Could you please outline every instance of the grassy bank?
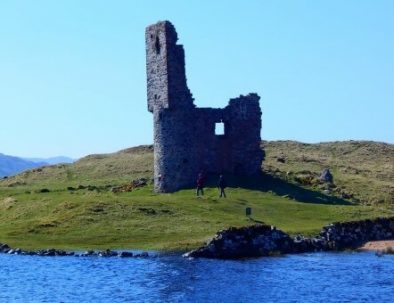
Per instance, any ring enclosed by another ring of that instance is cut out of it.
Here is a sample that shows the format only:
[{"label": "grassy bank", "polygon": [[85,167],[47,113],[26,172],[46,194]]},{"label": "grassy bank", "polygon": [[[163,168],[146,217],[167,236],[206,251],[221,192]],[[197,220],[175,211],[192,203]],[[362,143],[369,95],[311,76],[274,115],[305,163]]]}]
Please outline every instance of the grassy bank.
[{"label": "grassy bank", "polygon": [[[308,164],[293,160],[294,154],[271,144],[267,149],[267,170],[263,177],[248,179],[229,178],[228,198],[220,200],[213,181],[207,189],[203,198],[194,197],[194,189],[187,189],[171,194],[153,194],[151,184],[137,189],[131,192],[114,193],[110,190],[112,186],[123,184],[140,177],[152,177],[152,149],[148,147],[135,148],[108,155],[93,155],[85,158],[72,165],[59,165],[27,172],[0,182],[0,242],[26,249],[35,249],[52,247],[66,249],[109,248],[132,248],[168,250],[193,248],[201,244],[218,230],[232,226],[240,226],[257,222],[263,222],[274,225],[290,233],[315,234],[325,224],[336,221],[343,221],[394,215],[394,210],[390,201],[375,203],[363,203],[352,198],[346,199],[335,193],[323,194],[321,184],[301,184],[287,175],[283,176],[283,171],[295,171],[294,175]],[[351,189],[351,176],[343,172],[339,174],[334,166],[334,180],[348,190],[357,193],[355,188]],[[245,207],[253,207],[252,221],[245,216]],[[310,171],[318,173],[320,163],[313,162],[316,167],[307,167]],[[285,163],[278,162],[276,158],[286,152]],[[315,157],[318,151],[308,153],[304,152],[304,157]],[[92,185],[88,188],[71,190],[80,186]],[[386,180],[382,182],[390,188],[393,184]],[[340,165],[349,165],[344,160]]]}]

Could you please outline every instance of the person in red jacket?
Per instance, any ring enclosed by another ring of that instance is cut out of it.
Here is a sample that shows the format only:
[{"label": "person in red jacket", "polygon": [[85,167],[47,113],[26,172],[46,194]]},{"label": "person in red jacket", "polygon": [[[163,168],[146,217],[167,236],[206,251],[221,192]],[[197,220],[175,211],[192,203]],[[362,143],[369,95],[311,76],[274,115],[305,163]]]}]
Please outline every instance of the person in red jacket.
[{"label": "person in red jacket", "polygon": [[204,188],[204,178],[202,173],[198,173],[200,174],[198,175],[196,184],[197,184],[196,194],[198,197],[200,192],[202,196],[203,194],[204,196],[203,186]]}]

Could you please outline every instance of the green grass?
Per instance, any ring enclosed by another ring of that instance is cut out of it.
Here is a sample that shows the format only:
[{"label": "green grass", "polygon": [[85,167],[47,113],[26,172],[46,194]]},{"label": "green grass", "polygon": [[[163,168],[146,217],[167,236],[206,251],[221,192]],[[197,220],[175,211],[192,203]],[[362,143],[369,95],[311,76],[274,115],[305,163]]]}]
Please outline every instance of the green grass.
[{"label": "green grass", "polygon": [[[202,199],[194,196],[194,189],[187,189],[171,194],[153,194],[151,184],[128,193],[113,194],[106,186],[123,184],[140,177],[152,177],[152,151],[150,147],[142,147],[131,149],[108,155],[96,155],[87,157],[72,165],[59,165],[31,171],[0,181],[0,242],[26,249],[55,248],[70,249],[129,248],[167,250],[185,250],[197,247],[215,234],[218,230],[232,226],[240,226],[261,222],[274,225],[283,230],[292,234],[301,233],[309,235],[316,234],[323,225],[337,221],[345,221],[394,215],[393,203],[355,203],[351,200],[345,200],[333,195],[323,195],[318,187],[310,186],[303,187],[292,180],[285,180],[282,173],[286,170],[299,170],[307,164],[291,160],[295,152],[287,152],[287,163],[280,163],[275,160],[275,155],[287,150],[271,145],[267,150],[267,174],[262,177],[247,179],[239,179],[228,176],[229,187],[227,191],[228,198],[220,199],[216,188],[208,186]],[[345,182],[350,175],[337,172],[338,168],[334,167],[334,180],[338,183]],[[66,189],[70,186],[76,187],[80,185],[97,185],[97,190],[84,189],[72,191]],[[252,207],[253,212],[251,221],[245,215],[245,207]],[[48,193],[39,193],[42,188],[50,189]],[[309,152],[309,157],[316,156],[318,151]],[[317,165],[313,170],[317,172],[321,168]],[[346,161],[340,165],[347,165]]]},{"label": "green grass", "polygon": [[[330,142],[314,144],[308,144],[292,141],[273,141],[263,143],[267,156],[264,165],[265,170],[283,179],[297,183],[296,179],[302,179],[306,177],[312,177],[316,179],[324,168],[329,168],[334,176],[334,181],[337,187],[333,190],[333,194],[339,196],[344,192],[354,202],[362,204],[377,205],[394,204],[394,145],[390,144],[368,141],[356,141]],[[311,183],[310,187],[316,190],[324,190],[321,185]],[[278,161],[278,157],[285,158],[285,163]]]},{"label": "green grass", "polygon": [[371,206],[306,203],[293,200],[262,191],[239,188],[231,188],[227,189],[228,199],[219,199],[215,188],[207,188],[203,198],[194,197],[194,190],[185,190],[172,194],[154,194],[148,186],[130,193],[93,192],[82,190],[72,193],[65,190],[47,193],[25,193],[17,189],[2,191],[0,198],[0,240],[14,246],[31,249],[53,247],[67,249],[106,248],[134,248],[168,250],[193,248],[201,244],[220,229],[255,223],[245,217],[245,207],[252,207],[254,220],[274,225],[290,233],[315,234],[324,225],[331,222],[367,218],[385,215],[394,215],[394,211]]}]

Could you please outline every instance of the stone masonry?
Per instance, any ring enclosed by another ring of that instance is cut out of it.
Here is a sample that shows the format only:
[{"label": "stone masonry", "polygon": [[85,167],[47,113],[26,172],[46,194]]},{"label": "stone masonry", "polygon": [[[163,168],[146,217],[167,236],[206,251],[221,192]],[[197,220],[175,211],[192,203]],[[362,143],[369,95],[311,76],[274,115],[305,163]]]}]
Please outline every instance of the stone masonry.
[{"label": "stone masonry", "polygon": [[[259,102],[260,97],[253,93],[230,100],[228,105],[224,109],[210,108],[197,108],[194,104],[194,100],[187,84],[185,69],[185,59],[183,46],[177,44],[178,37],[174,26],[168,21],[163,21],[147,27],[145,35],[146,45],[146,57],[148,110],[153,113],[154,121],[154,188],[156,192],[172,192],[182,188],[194,186],[198,173],[211,174],[229,173],[239,175],[252,175],[261,171],[261,163],[263,159],[263,153],[260,147],[261,113]],[[224,134],[216,135],[215,130],[216,123],[224,123]]]}]

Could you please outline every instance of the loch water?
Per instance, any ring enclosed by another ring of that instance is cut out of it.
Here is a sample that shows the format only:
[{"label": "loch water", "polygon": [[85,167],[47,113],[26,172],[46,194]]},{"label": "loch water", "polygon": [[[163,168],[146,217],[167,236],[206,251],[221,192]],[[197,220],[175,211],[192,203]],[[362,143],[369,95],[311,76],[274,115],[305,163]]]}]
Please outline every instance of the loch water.
[{"label": "loch water", "polygon": [[197,259],[193,260],[185,259],[178,255],[165,255],[147,258],[57,257],[45,257],[1,254],[0,259],[0,302],[184,302],[394,302],[394,255],[377,256],[373,253],[352,253],[320,253],[293,255],[237,261]]}]

